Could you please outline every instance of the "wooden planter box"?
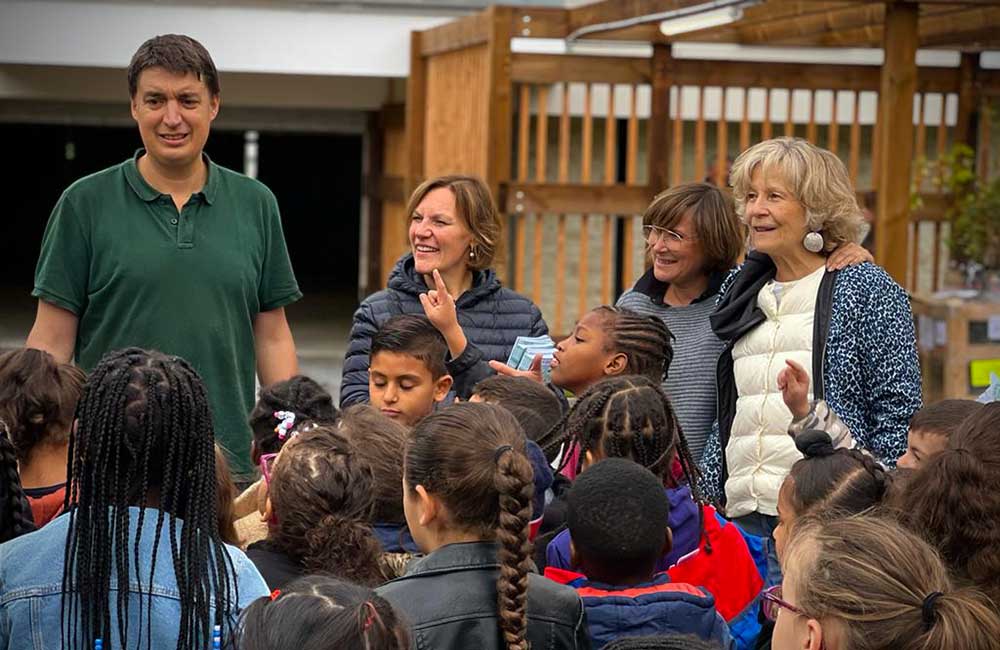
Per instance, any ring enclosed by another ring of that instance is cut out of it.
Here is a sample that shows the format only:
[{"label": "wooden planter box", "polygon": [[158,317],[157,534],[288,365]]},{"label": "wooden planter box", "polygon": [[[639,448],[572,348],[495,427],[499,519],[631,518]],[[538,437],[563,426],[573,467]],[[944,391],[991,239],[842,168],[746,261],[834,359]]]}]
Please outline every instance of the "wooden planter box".
[{"label": "wooden planter box", "polygon": [[925,404],[949,398],[976,398],[988,387],[991,370],[1000,376],[1000,300],[994,301],[953,298],[941,299],[928,296],[914,295],[911,302],[915,322],[923,381],[923,399]]}]

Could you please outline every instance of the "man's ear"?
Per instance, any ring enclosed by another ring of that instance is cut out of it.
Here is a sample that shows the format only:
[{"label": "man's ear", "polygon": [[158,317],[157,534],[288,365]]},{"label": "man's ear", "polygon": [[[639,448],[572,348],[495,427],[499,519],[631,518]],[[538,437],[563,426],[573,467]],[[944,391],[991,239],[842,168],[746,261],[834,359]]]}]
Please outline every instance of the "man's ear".
[{"label": "man's ear", "polygon": [[453,384],[453,379],[450,375],[446,374],[435,381],[434,388],[434,402],[440,402],[445,399]]},{"label": "man's ear", "polygon": [[604,374],[610,376],[623,374],[626,370],[628,365],[628,356],[623,353],[615,353],[606,363],[604,369]]},{"label": "man's ear", "polygon": [[210,97],[210,111],[211,109],[210,122],[215,120],[219,112],[221,104],[221,95],[214,95]]}]

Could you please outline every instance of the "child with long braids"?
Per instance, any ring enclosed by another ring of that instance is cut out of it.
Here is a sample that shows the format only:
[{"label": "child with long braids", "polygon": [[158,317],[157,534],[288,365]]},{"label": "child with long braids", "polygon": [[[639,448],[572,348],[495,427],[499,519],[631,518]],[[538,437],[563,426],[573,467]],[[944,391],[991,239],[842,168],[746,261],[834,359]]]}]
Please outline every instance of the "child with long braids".
[{"label": "child with long braids", "polygon": [[48,353],[40,350],[24,348],[0,354],[0,431],[7,435],[14,448],[22,487],[31,507],[31,514],[36,526],[41,527],[62,512],[65,498],[67,455],[74,414],[86,377],[82,369],[68,364],[60,364]]},{"label": "child with long braids", "polygon": [[333,427],[320,426],[298,434],[276,457],[266,457],[263,464],[268,493],[264,512],[270,530],[266,539],[250,546],[247,551],[271,589],[281,588],[299,576],[311,573],[325,573],[372,587],[382,582],[379,560],[382,550],[369,524],[375,501],[374,479],[371,467],[359,457],[350,441]]},{"label": "child with long braids", "polygon": [[[260,467],[261,457],[267,454],[275,454],[304,427],[320,424],[334,424],[339,416],[331,395],[312,378],[302,375],[298,375],[260,389],[258,401],[248,417],[248,421],[252,432],[251,459],[254,465]],[[235,527],[243,548],[267,537],[267,526],[263,519],[266,491],[262,478],[242,492],[234,504]]]},{"label": "child with long braids", "polygon": [[404,456],[404,510],[411,534],[427,556],[410,563],[406,574],[375,590],[411,621],[416,647],[438,650],[474,648],[478,650],[526,650],[530,647],[555,649],[590,648],[582,604],[574,590],[529,573],[531,545],[528,538],[533,492],[532,468],[525,454],[525,437],[514,417],[501,407],[479,403],[463,403],[447,407],[423,419],[411,432]]},{"label": "child with long braids", "polygon": [[320,650],[341,649],[364,650],[407,650],[411,647],[409,629],[389,603],[368,588],[325,576],[309,576],[298,579],[267,597],[260,598],[248,607],[242,620],[238,649],[243,650]]},{"label": "child with long braids", "polygon": [[30,638],[38,648],[92,649],[99,638],[107,648],[139,647],[203,650],[211,645],[215,626],[225,640],[231,640],[240,609],[268,591],[258,572],[242,552],[221,542],[217,518],[214,433],[208,399],[200,377],[185,360],[131,347],[105,356],[91,374],[76,411],[77,428],[70,441],[66,511],[43,528],[0,546],[0,647],[19,647]]},{"label": "child with long braids", "polygon": [[30,508],[21,487],[15,450],[5,432],[0,431],[0,544],[35,530]]},{"label": "child with long braids", "polygon": [[[734,524],[723,519],[711,506],[702,504],[697,488],[697,470],[669,400],[657,382],[642,376],[622,376],[602,380],[584,393],[565,417],[539,442],[547,452],[573,444],[580,448],[577,470],[585,472],[587,467],[605,458],[628,458],[647,468],[662,480],[670,505],[668,522],[674,541],[672,548],[656,565],[655,571],[667,571],[672,580],[705,588],[715,597],[717,609],[729,625],[739,648],[749,648],[760,627],[753,604],[761,592],[764,559],[759,539],[745,534]],[[572,569],[569,530],[563,530],[549,543],[546,553],[546,565],[561,569]],[[675,457],[682,471],[679,481],[671,470]],[[570,458],[564,458],[562,463],[575,462]]]}]

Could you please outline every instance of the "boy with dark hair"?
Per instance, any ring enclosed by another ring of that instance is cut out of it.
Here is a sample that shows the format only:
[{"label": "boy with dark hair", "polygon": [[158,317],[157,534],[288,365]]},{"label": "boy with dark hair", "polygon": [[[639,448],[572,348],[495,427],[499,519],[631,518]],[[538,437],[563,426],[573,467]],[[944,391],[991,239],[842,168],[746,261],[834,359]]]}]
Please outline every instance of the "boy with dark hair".
[{"label": "boy with dark hair", "polygon": [[596,650],[621,637],[670,634],[692,634],[703,639],[721,642],[727,648],[733,646],[728,627],[716,610],[712,596],[689,584],[672,583],[667,573],[654,573],[657,562],[670,548],[673,539],[667,524],[670,506],[660,479],[639,464],[625,458],[610,458],[597,463],[578,476],[568,494],[568,524],[572,535],[571,550],[572,562],[581,574],[550,567],[544,572],[547,577],[577,589],[584,603],[593,646]]},{"label": "boy with dark hair", "polygon": [[907,450],[898,462],[898,466],[905,469],[917,469],[931,457],[943,451],[952,435],[956,432],[964,420],[981,409],[984,405],[973,400],[959,399],[947,399],[923,407],[914,414],[909,423]]},{"label": "boy with dark hair", "polygon": [[369,372],[369,394],[371,404],[387,416],[406,426],[411,427],[434,410],[435,405],[447,397],[453,382],[445,363],[448,352],[447,345],[442,335],[424,315],[399,315],[388,319],[372,338]]},{"label": "boy with dark hair", "polygon": [[[518,418],[529,440],[537,440],[557,424],[564,413],[564,404],[549,386],[524,377],[514,377],[503,375],[494,375],[478,382],[474,387],[469,401],[479,401],[499,405],[509,409],[519,408],[531,413],[535,417]],[[554,460],[557,453],[553,452],[550,462]]]}]

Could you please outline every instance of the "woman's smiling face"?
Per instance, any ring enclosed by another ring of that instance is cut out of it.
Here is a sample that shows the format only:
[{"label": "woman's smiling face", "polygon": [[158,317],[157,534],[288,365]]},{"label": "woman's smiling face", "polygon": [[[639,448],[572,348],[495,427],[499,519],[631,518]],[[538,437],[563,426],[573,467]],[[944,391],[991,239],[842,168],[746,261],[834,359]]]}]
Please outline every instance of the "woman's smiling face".
[{"label": "woman's smiling face", "polygon": [[449,188],[437,188],[428,193],[419,203],[411,217],[408,235],[417,273],[428,276],[435,268],[447,278],[455,269],[468,267],[469,251],[473,240],[473,236],[464,219],[457,213],[455,196]]},{"label": "woman's smiling face", "polygon": [[751,174],[750,187],[745,198],[745,220],[750,229],[753,248],[772,257],[783,257],[793,254],[802,247],[803,240],[808,231],[807,227],[805,207],[793,194],[780,174],[772,172],[765,175],[759,165]]}]

